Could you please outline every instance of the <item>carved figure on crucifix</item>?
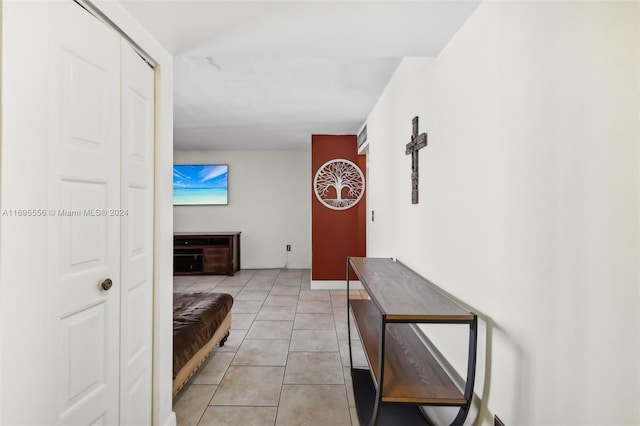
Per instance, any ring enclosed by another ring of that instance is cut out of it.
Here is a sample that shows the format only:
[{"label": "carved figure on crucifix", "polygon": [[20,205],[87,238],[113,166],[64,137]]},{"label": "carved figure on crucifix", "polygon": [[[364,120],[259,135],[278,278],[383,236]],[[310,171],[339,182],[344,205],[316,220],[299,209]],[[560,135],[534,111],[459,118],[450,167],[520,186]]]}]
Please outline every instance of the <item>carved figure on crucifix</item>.
[{"label": "carved figure on crucifix", "polygon": [[412,158],[412,171],[411,175],[412,185],[412,204],[418,204],[419,199],[418,194],[419,194],[418,177],[419,162],[418,151],[419,150],[427,145],[427,133],[418,134],[418,115],[412,119],[412,131],[411,142],[407,144],[405,154],[408,155],[410,154]]}]

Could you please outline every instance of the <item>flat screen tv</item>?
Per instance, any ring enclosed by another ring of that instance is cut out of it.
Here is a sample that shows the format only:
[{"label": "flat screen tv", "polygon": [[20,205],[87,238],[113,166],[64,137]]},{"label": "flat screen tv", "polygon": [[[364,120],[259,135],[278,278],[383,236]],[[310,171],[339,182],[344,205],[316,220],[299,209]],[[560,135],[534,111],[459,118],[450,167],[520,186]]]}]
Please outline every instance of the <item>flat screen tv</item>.
[{"label": "flat screen tv", "polygon": [[228,165],[224,164],[210,164],[208,165],[174,165],[173,178],[173,201],[174,205],[228,205]]}]

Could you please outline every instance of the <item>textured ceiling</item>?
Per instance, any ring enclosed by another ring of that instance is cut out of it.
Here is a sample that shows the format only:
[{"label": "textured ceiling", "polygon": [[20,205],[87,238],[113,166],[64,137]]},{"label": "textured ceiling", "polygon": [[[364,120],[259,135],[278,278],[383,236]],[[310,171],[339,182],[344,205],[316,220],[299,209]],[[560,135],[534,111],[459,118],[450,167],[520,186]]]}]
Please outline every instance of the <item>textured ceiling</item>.
[{"label": "textured ceiling", "polygon": [[125,7],[175,56],[174,141],[175,149],[217,149],[236,150],[309,149],[311,134],[357,134],[400,61],[405,56],[436,56],[476,8],[479,1],[214,1],[121,0]]}]

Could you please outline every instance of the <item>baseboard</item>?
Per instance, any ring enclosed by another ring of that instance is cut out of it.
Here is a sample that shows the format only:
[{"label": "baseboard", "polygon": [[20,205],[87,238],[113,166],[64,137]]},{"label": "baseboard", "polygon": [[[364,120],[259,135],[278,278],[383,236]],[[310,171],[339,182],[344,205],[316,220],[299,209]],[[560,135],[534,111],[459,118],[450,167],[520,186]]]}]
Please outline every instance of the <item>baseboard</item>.
[{"label": "baseboard", "polygon": [[167,420],[165,422],[163,426],[177,426],[177,420],[175,412],[172,411],[169,416]]},{"label": "baseboard", "polygon": [[[310,285],[311,290],[347,290],[347,285],[346,280],[311,280]],[[361,283],[357,280],[352,280],[348,283],[350,288],[355,290],[364,288]]]}]

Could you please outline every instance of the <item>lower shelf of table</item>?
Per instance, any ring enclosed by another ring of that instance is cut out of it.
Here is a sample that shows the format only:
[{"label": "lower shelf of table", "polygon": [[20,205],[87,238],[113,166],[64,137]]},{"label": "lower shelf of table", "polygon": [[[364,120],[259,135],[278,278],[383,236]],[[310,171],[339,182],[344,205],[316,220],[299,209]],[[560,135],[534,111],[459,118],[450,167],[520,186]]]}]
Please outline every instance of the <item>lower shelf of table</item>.
[{"label": "lower shelf of table", "polygon": [[[356,407],[361,425],[368,426],[372,418],[376,397],[376,389],[369,370],[365,369],[352,368],[351,371]],[[418,405],[413,404],[381,403],[376,425],[384,426],[386,425],[393,426],[401,425],[405,426],[422,425],[427,425],[429,424],[422,415]]]}]

